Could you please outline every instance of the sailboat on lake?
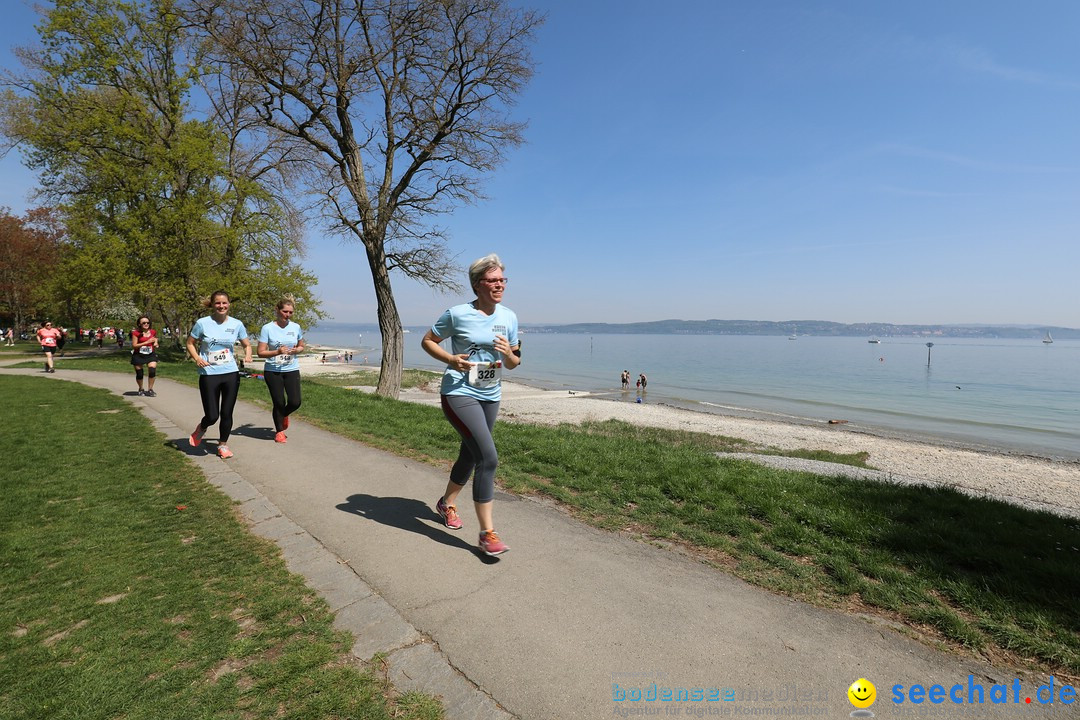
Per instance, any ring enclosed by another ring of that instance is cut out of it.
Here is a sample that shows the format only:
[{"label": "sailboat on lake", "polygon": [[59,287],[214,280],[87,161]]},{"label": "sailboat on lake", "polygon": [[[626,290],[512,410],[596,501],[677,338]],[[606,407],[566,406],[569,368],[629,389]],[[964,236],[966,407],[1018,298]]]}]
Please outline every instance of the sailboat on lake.
[{"label": "sailboat on lake", "polygon": [[1049,331],[1048,330],[1042,342],[1045,344],[1051,344],[1054,342],[1052,337]]}]

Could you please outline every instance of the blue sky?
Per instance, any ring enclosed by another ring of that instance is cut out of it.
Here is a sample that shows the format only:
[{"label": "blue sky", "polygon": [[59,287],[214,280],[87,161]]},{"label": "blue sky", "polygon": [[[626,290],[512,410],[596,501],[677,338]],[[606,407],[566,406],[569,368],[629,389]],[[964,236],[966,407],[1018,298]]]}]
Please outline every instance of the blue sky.
[{"label": "blue sky", "polygon": [[[526,141],[486,183],[487,200],[440,219],[462,264],[494,250],[504,259],[511,282],[504,302],[526,323],[623,322],[668,319],[829,320],[847,322],[1042,324],[1080,327],[1076,278],[1080,265],[1080,4],[1070,0],[909,2],[677,0],[669,2],[554,0],[530,4],[549,16],[535,47],[538,70],[514,111],[529,122]],[[321,235],[313,225],[305,264],[320,277],[318,292],[337,321],[374,322],[375,302],[361,249]],[[445,306],[461,301],[396,276],[395,291],[405,324],[429,324]],[[8,10],[0,35],[0,63],[12,65],[8,47],[33,41],[35,15],[24,2]],[[11,156],[0,165],[0,204],[22,212],[34,180]]]}]

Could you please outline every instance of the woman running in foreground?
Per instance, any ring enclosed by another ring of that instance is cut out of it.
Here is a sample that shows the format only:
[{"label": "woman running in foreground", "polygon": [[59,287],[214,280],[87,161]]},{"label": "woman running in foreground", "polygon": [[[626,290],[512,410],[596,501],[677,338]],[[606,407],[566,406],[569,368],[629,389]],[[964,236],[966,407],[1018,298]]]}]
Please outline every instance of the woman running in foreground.
[{"label": "woman running in foreground", "polygon": [[246,328],[242,322],[229,316],[230,297],[224,290],[218,290],[204,304],[213,309],[211,315],[199,319],[192,328],[186,344],[188,353],[199,367],[199,386],[204,415],[189,439],[191,447],[198,447],[207,429],[220,420],[217,454],[223,459],[234,457],[227,443],[232,428],[234,408],[239,388],[239,372],[234,353],[234,346],[238,341],[245,350],[244,363],[252,363],[252,351]]},{"label": "woman running in foreground", "polygon": [[[472,496],[480,528],[479,549],[489,556],[499,555],[509,550],[494,530],[493,519],[494,480],[498,459],[492,433],[501,398],[501,376],[503,368],[512,369],[520,365],[520,348],[517,316],[501,304],[507,283],[503,265],[496,254],[491,254],[473,262],[469,269],[469,281],[477,297],[473,301],[452,307],[445,311],[423,338],[422,347],[431,356],[447,365],[441,384],[441,403],[445,415],[462,439],[458,458],[452,468],[445,492],[437,501],[436,509],[448,528],[456,530],[463,526],[456,509],[455,499],[473,474]],[[450,353],[439,345],[446,339],[450,340]]]}]

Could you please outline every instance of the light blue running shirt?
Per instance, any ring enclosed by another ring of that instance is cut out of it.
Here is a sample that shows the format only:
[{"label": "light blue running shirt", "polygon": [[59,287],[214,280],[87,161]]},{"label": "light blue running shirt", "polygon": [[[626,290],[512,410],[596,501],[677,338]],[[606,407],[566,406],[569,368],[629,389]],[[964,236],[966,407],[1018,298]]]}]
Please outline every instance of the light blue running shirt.
[{"label": "light blue running shirt", "polygon": [[[283,329],[277,322],[266,323],[260,330],[257,341],[266,344],[269,350],[276,350],[282,346],[289,347],[295,347],[303,336],[302,330],[297,323],[289,321]],[[264,372],[288,372],[301,369],[297,355],[282,355],[265,358]]]},{"label": "light blue running shirt", "polygon": [[211,365],[198,368],[201,375],[220,375],[239,371],[235,357],[234,345],[240,340],[247,338],[248,334],[243,323],[235,318],[229,317],[222,323],[218,323],[209,315],[198,320],[191,329],[190,336],[200,342],[199,355]]},{"label": "light blue running shirt", "polygon": [[[454,355],[468,354],[470,362],[490,362],[501,361],[502,357],[494,348],[495,335],[501,335],[507,338],[511,347],[518,346],[518,319],[514,312],[500,304],[496,305],[492,315],[486,315],[475,309],[471,303],[467,303],[448,308],[430,329],[434,334],[444,340],[449,338],[451,342],[450,352]],[[469,383],[468,374],[447,367],[443,375],[440,393],[444,395],[463,395],[486,401],[501,401],[501,380],[482,388]]]}]

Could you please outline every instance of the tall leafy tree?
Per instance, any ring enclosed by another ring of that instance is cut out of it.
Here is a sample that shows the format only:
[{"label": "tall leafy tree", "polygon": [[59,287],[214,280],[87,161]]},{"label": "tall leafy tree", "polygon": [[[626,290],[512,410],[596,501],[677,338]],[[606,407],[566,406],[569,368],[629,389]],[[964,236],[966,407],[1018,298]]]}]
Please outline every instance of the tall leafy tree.
[{"label": "tall leafy tree", "polygon": [[508,109],[533,71],[529,47],[541,19],[536,13],[517,9],[502,0],[266,0],[255,5],[247,0],[184,0],[185,12],[206,35],[205,51],[243,97],[267,129],[276,133],[294,149],[294,160],[306,163],[305,180],[333,229],[363,244],[377,300],[383,353],[378,393],[394,397],[400,392],[404,337],[389,275],[393,270],[437,288],[455,288],[453,263],[441,228],[433,225],[434,216],[481,197],[480,179],[500,163],[506,149],[521,143],[523,124],[509,119]]},{"label": "tall leafy tree", "polygon": [[32,210],[24,217],[13,216],[6,208],[0,211],[0,317],[20,329],[25,329],[31,320],[39,320],[53,312],[54,306],[49,290],[58,270],[59,238],[47,221],[47,210]]},{"label": "tall leafy tree", "polygon": [[254,319],[267,314],[269,305],[282,293],[291,292],[310,319],[320,314],[309,290],[316,280],[297,264],[303,250],[298,224],[288,221],[288,208],[274,198],[273,187],[236,174],[241,169],[229,161],[233,139],[208,116],[197,117],[190,101],[199,71],[199,58],[188,52],[187,32],[171,0],[56,0],[39,27],[41,48],[21,53],[28,70],[3,102],[4,133],[26,148],[28,164],[41,172],[42,193],[63,209],[69,232],[71,281],[88,283],[91,292],[121,294],[173,325],[188,326],[201,311],[198,299],[223,286],[237,297],[237,315]]}]

